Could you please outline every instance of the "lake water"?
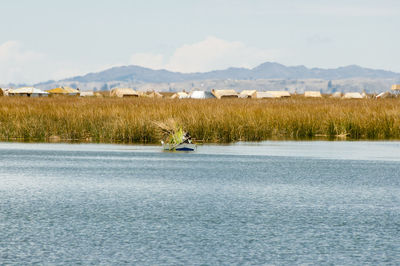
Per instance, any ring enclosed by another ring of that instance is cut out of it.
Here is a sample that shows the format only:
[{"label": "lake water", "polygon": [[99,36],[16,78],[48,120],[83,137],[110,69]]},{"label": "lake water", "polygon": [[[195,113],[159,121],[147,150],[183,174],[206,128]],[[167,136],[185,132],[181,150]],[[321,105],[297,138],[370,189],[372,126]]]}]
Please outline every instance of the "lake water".
[{"label": "lake water", "polygon": [[400,263],[400,142],[315,142],[281,142],[241,143],[227,146],[209,145],[200,146],[195,153],[177,153],[163,152],[156,146],[103,145],[99,144],[44,144],[0,143],[0,264],[143,264],[147,265],[284,264],[370,264],[379,265]]}]

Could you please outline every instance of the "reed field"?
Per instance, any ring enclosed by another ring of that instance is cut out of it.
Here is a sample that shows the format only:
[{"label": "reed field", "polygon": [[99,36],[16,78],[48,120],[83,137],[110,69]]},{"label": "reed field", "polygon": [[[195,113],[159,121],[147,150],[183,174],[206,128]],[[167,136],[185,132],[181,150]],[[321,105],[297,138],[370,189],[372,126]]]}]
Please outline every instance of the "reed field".
[{"label": "reed field", "polygon": [[203,100],[185,99],[179,100],[140,98],[89,98],[67,97],[34,98],[12,97],[0,97],[0,141],[76,141],[122,143],[159,143],[161,136],[156,123],[173,120],[191,134],[193,138],[210,143],[226,143],[238,141],[259,141],[273,139],[311,139],[316,137],[350,139],[400,139],[400,99],[373,99],[351,100],[323,98],[319,99],[296,97],[281,99],[256,100],[250,99]]}]

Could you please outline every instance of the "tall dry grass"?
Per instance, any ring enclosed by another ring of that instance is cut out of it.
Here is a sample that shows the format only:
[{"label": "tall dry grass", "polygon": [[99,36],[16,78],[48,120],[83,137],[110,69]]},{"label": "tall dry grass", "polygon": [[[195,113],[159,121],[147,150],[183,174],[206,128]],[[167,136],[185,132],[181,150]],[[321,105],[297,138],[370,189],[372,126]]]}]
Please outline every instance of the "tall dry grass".
[{"label": "tall dry grass", "polygon": [[295,98],[270,100],[234,99],[226,100],[179,100],[132,98],[128,99],[106,98],[87,98],[65,97],[43,98],[0,97],[0,140],[25,140],[30,141],[69,140],[101,142],[144,143],[155,143],[159,141],[160,135],[154,122],[161,122],[173,119],[191,133],[192,137],[209,142],[258,141],[277,138],[300,139],[321,136],[332,138],[339,136],[351,139],[400,139],[400,99],[386,99],[378,100],[370,99],[356,100]]}]

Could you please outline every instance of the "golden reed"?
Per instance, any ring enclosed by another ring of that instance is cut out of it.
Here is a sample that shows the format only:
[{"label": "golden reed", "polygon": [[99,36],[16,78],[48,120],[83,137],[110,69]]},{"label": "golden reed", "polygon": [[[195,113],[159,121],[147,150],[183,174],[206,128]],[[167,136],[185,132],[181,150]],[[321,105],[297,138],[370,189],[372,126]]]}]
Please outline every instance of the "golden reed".
[{"label": "golden reed", "polygon": [[35,98],[11,97],[0,97],[0,140],[48,141],[54,140],[69,141],[115,142],[130,143],[157,143],[160,139],[160,135],[154,122],[163,122],[172,118],[196,139],[206,142],[215,142],[224,143],[238,141],[258,141],[272,139],[307,139],[320,136],[328,138],[345,137],[349,139],[400,139],[400,99],[372,99],[352,100],[321,98],[323,99],[310,99],[299,97],[284,99],[254,100],[250,99],[202,100],[185,99],[181,100],[138,98],[121,99],[117,98],[89,98],[67,97]]}]

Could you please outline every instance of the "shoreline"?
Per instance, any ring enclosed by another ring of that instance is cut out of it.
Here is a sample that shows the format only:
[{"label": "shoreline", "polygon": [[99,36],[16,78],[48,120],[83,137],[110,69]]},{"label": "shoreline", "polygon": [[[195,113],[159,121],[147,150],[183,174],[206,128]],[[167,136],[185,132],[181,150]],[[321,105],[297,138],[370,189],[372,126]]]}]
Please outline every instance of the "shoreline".
[{"label": "shoreline", "polygon": [[[364,138],[355,139],[338,137],[334,138],[319,136],[309,138],[300,138],[296,139],[292,138],[274,138],[266,139],[258,141],[240,140],[233,142],[207,142],[195,143],[198,145],[235,145],[245,143],[257,144],[261,144],[267,142],[329,142],[400,142],[400,139],[393,138],[389,139],[362,139]],[[154,146],[161,146],[161,141],[160,143],[154,142],[150,143],[134,142],[121,142],[99,141],[79,140],[77,139],[73,140],[69,139],[47,140],[21,139],[15,138],[13,139],[0,139],[0,143],[16,143],[39,144],[84,144],[119,145],[125,145]]]}]

